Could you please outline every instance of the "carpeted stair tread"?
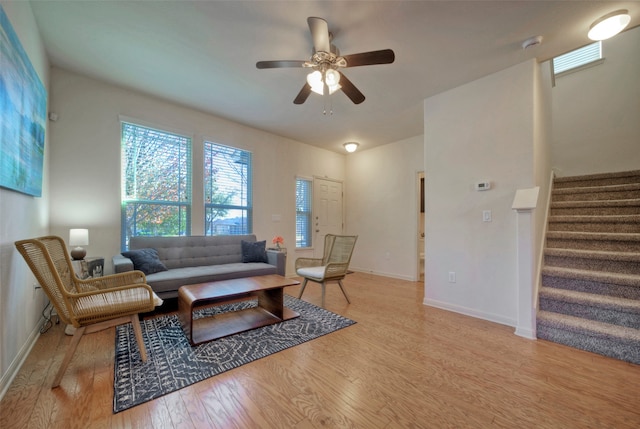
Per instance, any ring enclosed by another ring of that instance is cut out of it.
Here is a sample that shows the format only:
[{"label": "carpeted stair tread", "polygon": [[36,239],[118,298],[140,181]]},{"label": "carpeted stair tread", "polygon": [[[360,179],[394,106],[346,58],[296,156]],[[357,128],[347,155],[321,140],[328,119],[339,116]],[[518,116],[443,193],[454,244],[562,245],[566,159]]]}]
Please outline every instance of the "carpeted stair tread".
[{"label": "carpeted stair tread", "polygon": [[593,336],[601,337],[616,338],[622,342],[635,344],[640,348],[640,330],[627,327],[609,324],[587,319],[541,310],[537,314],[538,323],[542,325],[546,324],[551,325],[564,330],[581,333],[588,333]]},{"label": "carpeted stair tread", "polygon": [[635,214],[633,215],[553,215],[548,218],[550,223],[627,223],[640,223],[640,215]]},{"label": "carpeted stair tread", "polygon": [[559,185],[575,183],[578,187],[581,182],[590,182],[599,181],[606,183],[611,180],[620,179],[629,180],[625,183],[640,182],[640,170],[633,170],[631,171],[627,171],[611,173],[601,173],[575,176],[559,177],[555,177],[554,182],[555,185]]},{"label": "carpeted stair tread", "polygon": [[634,198],[630,199],[608,200],[593,200],[571,201],[555,201],[551,203],[551,208],[590,208],[605,207],[609,208],[614,207],[635,207],[640,206],[640,198]]},{"label": "carpeted stair tread", "polygon": [[640,275],[603,272],[559,267],[544,266],[541,271],[543,276],[549,276],[567,279],[585,280],[611,284],[636,287],[640,288]]},{"label": "carpeted stair tread", "polygon": [[580,249],[552,248],[546,248],[543,254],[547,255],[563,257],[588,258],[602,260],[622,261],[629,262],[636,262],[640,263],[640,252],[629,252],[607,251],[586,250]]},{"label": "carpeted stair tread", "polygon": [[568,231],[547,231],[547,238],[558,239],[576,240],[619,241],[640,242],[640,233],[622,233],[600,232],[569,231]]},{"label": "carpeted stair tread", "polygon": [[621,192],[640,190],[640,183],[630,183],[628,184],[605,185],[597,186],[571,187],[556,189],[555,188],[552,195],[578,194],[589,193],[617,192]]},{"label": "carpeted stair tread", "polygon": [[571,290],[548,287],[541,287],[539,295],[540,299],[550,299],[567,303],[586,305],[606,309],[629,313],[636,313],[640,318],[640,300],[626,299],[605,295],[593,294]]}]

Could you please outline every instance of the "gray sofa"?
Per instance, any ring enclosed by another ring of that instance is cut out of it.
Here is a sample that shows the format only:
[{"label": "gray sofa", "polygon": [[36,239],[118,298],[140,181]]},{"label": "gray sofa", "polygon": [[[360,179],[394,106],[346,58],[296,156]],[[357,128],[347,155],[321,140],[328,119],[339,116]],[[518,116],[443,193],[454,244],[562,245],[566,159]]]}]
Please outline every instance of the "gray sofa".
[{"label": "gray sofa", "polygon": [[[141,237],[131,237],[129,245],[129,251],[113,256],[114,272],[119,273],[139,269],[146,274],[147,282],[161,299],[178,297],[178,287],[185,285],[213,281],[272,274],[285,275],[286,257],[284,253],[271,250],[261,251],[263,242],[257,243],[255,235],[226,235],[220,236]],[[261,261],[261,255],[266,253],[266,259]]]}]

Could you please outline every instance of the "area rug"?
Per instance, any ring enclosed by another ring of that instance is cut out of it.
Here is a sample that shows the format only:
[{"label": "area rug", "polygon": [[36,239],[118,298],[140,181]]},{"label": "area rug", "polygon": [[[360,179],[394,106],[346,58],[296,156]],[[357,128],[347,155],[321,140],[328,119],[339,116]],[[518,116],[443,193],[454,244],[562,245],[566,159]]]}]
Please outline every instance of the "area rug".
[{"label": "area rug", "polygon": [[[117,413],[245,364],[349,326],[356,322],[301,300],[285,295],[285,305],[301,315],[297,318],[223,338],[197,346],[191,347],[180,325],[177,315],[162,316],[141,322],[143,335],[148,356],[147,363],[141,361],[131,323],[116,327],[114,392],[113,411]],[[254,299],[198,311],[193,317],[201,317],[222,312],[239,310],[258,305]]]}]

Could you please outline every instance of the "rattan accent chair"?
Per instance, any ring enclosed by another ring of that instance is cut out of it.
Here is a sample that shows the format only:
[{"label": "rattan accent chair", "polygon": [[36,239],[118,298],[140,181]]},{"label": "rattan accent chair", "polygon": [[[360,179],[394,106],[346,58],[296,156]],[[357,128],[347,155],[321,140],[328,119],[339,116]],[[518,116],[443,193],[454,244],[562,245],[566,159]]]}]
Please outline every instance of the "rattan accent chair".
[{"label": "rattan accent chair", "polygon": [[150,286],[146,284],[146,277],[141,271],[135,271],[84,280],[80,280],[75,274],[65,243],[59,236],[46,236],[38,238],[16,241],[15,245],[48,297],[62,322],[73,325],[76,329],[52,385],[53,388],[58,387],[83,335],[95,332],[125,323],[132,322],[142,361],[146,361],[146,351],[143,340],[138,314],[151,311],[162,302],[155,295]]},{"label": "rattan accent chair", "polygon": [[325,294],[326,284],[330,282],[337,282],[348,303],[351,303],[344,287],[342,280],[347,274],[350,261],[358,236],[351,236],[327,234],[325,238],[323,258],[297,258],[295,262],[295,269],[297,274],[303,278],[303,282],[299,294],[298,298],[301,298],[308,281],[315,282],[321,284],[322,290],[322,306],[324,309],[325,303]]}]

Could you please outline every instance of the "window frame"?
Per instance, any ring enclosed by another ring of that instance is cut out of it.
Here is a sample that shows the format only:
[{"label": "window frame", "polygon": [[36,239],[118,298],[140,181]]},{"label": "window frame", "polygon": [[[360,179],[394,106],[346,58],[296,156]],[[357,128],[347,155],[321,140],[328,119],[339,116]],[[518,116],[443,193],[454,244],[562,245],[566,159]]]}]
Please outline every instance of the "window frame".
[{"label": "window frame", "polygon": [[[551,62],[552,64],[554,77],[557,78],[589,68],[604,63],[602,41],[597,41],[573,50],[561,55],[554,57]],[[565,68],[560,72],[556,72],[556,59],[563,58],[573,58],[571,62],[572,66]],[[596,59],[588,50],[595,50],[593,46],[597,46],[598,57]],[[579,60],[581,56],[587,59]]]},{"label": "window frame", "polygon": [[[295,236],[295,249],[309,249],[313,248],[313,178],[298,176],[296,178],[296,205]],[[300,215],[306,218],[307,236],[303,241],[298,239],[299,233],[299,227],[300,225],[298,219]],[[300,197],[299,194],[299,183],[307,182],[308,192],[301,198],[305,198],[304,206],[302,210],[299,209],[300,205],[298,203]],[[308,210],[304,209],[308,206]],[[304,242],[304,246],[300,245]]]},{"label": "window frame", "polygon": [[[204,235],[208,236],[215,235],[244,235],[253,233],[253,152],[233,146],[222,144],[206,139],[203,142],[203,176],[204,230]],[[245,176],[245,185],[241,185],[241,204],[217,204],[208,201],[209,197],[207,194],[207,151],[209,146],[217,147],[221,151],[228,151],[239,152],[239,156],[243,158],[241,162],[235,161],[245,168],[240,174]],[[211,234],[214,228],[210,224],[215,221],[207,219],[211,210],[217,210],[239,210],[246,214],[246,216],[241,216],[242,221],[242,225],[240,229],[234,231],[230,225],[229,230],[223,234]],[[245,191],[246,187],[246,195],[242,195]],[[242,204],[243,199],[247,202]]]},{"label": "window frame", "polygon": [[[178,208],[178,235],[191,236],[192,192],[192,183],[193,171],[192,160],[193,138],[186,133],[128,118],[120,117],[120,128],[121,194],[121,250],[126,251],[129,246],[127,208],[132,205],[141,206],[147,205],[160,206],[174,206]],[[149,130],[158,133],[176,137],[185,141],[184,154],[180,148],[178,151],[180,159],[185,162],[186,172],[178,175],[178,177],[185,177],[186,183],[180,181],[176,185],[182,190],[178,193],[179,201],[159,199],[128,198],[127,191],[127,161],[125,149],[125,126],[131,126]],[[130,236],[139,236],[145,234],[133,234]]]}]

